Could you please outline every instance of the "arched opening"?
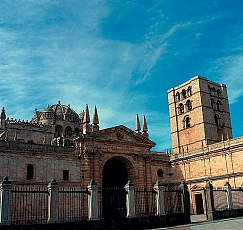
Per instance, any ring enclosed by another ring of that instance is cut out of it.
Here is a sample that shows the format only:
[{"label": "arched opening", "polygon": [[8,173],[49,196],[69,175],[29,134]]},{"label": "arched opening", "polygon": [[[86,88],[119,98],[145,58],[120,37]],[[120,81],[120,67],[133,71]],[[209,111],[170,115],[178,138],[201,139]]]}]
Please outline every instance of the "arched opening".
[{"label": "arched opening", "polygon": [[55,127],[55,137],[59,137],[62,136],[63,132],[63,130],[62,126],[58,125]]},{"label": "arched opening", "polygon": [[178,113],[179,111],[179,115],[183,113],[184,113],[184,105],[181,103],[180,102],[178,109],[179,109]]},{"label": "arched opening", "polygon": [[116,219],[126,218],[126,192],[124,188],[124,187],[128,180],[128,174],[126,166],[126,163],[116,158],[110,158],[105,164],[103,168],[102,175],[102,214],[103,218]]},{"label": "arched opening", "polygon": [[187,100],[186,104],[187,110],[188,111],[192,110],[192,104],[190,100]]},{"label": "arched opening", "polygon": [[120,188],[124,188],[124,187],[128,180],[128,173],[124,162],[122,162],[115,158],[110,158],[105,164],[103,168],[102,175],[102,184],[103,188],[115,188],[113,187]]},{"label": "arched opening", "polygon": [[72,132],[72,128],[69,126],[68,125],[65,129],[65,136],[70,136]]}]

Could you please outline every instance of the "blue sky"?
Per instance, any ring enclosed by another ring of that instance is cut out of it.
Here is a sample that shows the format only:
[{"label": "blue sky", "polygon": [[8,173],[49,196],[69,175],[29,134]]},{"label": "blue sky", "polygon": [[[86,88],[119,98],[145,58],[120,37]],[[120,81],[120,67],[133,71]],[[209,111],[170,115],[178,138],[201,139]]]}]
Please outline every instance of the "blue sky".
[{"label": "blue sky", "polygon": [[6,106],[7,116],[19,119],[31,119],[35,108],[41,110],[49,104],[55,104],[59,100],[64,104],[70,104],[72,108],[79,112],[88,104],[92,113],[94,105],[97,105],[100,121],[100,127],[105,128],[122,124],[134,130],[135,115],[139,114],[141,122],[143,115],[146,115],[151,140],[157,143],[155,150],[163,151],[171,147],[170,127],[167,100],[167,90],[187,80],[196,75],[200,75],[217,82],[226,84],[228,89],[234,138],[241,136],[243,125],[242,117],[243,91],[243,2],[239,0],[230,1],[198,0],[119,0],[40,0],[36,1],[28,0],[0,0],[0,106]]}]

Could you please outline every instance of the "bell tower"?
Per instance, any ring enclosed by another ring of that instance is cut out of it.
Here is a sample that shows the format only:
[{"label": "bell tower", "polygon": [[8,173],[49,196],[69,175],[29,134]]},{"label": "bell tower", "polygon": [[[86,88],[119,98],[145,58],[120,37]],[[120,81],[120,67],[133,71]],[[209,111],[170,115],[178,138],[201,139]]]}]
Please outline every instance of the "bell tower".
[{"label": "bell tower", "polygon": [[176,153],[184,153],[218,142],[232,138],[232,132],[228,100],[226,85],[212,82],[201,76],[195,76],[188,81],[178,86],[168,90],[168,99],[170,116],[170,120],[173,152]]}]

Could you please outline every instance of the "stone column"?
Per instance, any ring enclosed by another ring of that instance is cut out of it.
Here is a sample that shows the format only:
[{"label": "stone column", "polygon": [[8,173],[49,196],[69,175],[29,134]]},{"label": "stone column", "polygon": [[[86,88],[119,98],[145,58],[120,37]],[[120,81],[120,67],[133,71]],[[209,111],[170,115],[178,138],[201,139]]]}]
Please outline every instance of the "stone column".
[{"label": "stone column", "polygon": [[94,180],[92,179],[91,178],[89,185],[87,186],[88,190],[90,193],[88,197],[88,216],[89,220],[99,220],[98,213],[98,187]]},{"label": "stone column", "polygon": [[226,182],[225,186],[224,184],[224,188],[226,191],[226,195],[227,205],[228,209],[232,210],[233,208],[233,202],[232,197],[231,184],[230,186],[229,182]]},{"label": "stone column", "polygon": [[48,203],[48,223],[57,223],[58,221],[58,197],[59,187],[57,182],[53,177],[51,181],[48,185],[49,196]]},{"label": "stone column", "polygon": [[156,191],[156,206],[157,208],[156,215],[159,216],[165,215],[164,200],[163,192],[163,188],[162,184],[157,181],[154,186],[154,190]]},{"label": "stone column", "polygon": [[126,198],[127,215],[127,218],[132,218],[136,217],[135,210],[135,191],[134,184],[129,180],[125,186],[125,189],[127,193]]},{"label": "stone column", "polygon": [[188,190],[188,188],[187,184],[183,181],[184,182],[181,182],[180,188],[182,191],[182,205],[183,213],[184,213],[186,218],[186,222],[190,222],[190,198]]},{"label": "stone column", "polygon": [[211,220],[210,221],[215,219],[216,218],[215,213],[214,205],[213,188],[212,184],[208,181],[207,180],[205,190],[206,198],[207,214],[207,220]]},{"label": "stone column", "polygon": [[10,211],[11,206],[10,202],[11,192],[12,187],[11,183],[8,179],[8,177],[4,177],[3,180],[0,185],[0,225],[10,225],[11,221],[10,215],[11,209]]}]

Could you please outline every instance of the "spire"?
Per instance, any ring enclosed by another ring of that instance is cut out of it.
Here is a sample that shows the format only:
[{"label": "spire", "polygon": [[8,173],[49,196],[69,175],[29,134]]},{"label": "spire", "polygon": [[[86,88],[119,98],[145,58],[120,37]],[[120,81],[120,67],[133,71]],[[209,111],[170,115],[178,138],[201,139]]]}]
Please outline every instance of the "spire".
[{"label": "spire", "polygon": [[89,129],[91,128],[89,122],[90,124],[90,118],[88,105],[86,103],[86,106],[83,119],[83,134],[87,134],[90,133],[91,130]]},{"label": "spire", "polygon": [[3,106],[1,114],[1,119],[6,119],[6,117],[5,108]]},{"label": "spire", "polygon": [[99,124],[98,126],[99,122],[98,114],[97,110],[96,105],[94,108],[93,121],[92,131],[94,132],[99,131]]},{"label": "spire", "polygon": [[6,117],[5,108],[3,107],[2,109],[0,123],[0,129],[4,130],[5,128],[5,121]]},{"label": "spire", "polygon": [[138,133],[140,133],[141,130],[139,118],[137,113],[136,115],[136,119],[135,126],[135,131]]},{"label": "spire", "polygon": [[147,117],[143,116],[142,130],[144,137],[145,135],[148,139],[148,129],[147,125],[146,118]]},{"label": "spire", "polygon": [[88,105],[86,103],[86,106],[84,114],[83,123],[90,123],[90,118]]},{"label": "spire", "polygon": [[99,125],[99,120],[97,111],[97,107],[95,105],[94,109],[93,120],[93,124],[97,125],[98,123]]},{"label": "spire", "polygon": [[142,130],[144,132],[148,132],[148,129],[146,119],[144,115],[143,117]]}]

